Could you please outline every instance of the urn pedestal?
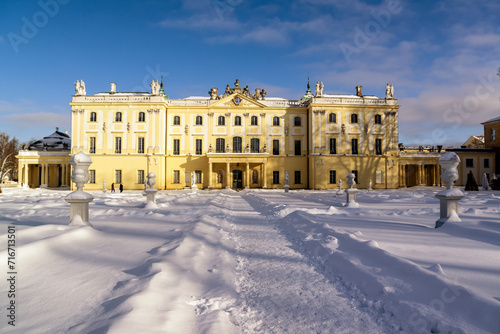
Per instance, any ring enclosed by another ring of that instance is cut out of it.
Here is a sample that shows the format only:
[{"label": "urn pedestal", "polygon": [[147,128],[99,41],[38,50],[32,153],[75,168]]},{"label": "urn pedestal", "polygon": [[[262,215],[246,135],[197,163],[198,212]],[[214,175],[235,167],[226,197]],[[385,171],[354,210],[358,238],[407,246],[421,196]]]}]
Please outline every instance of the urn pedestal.
[{"label": "urn pedestal", "polygon": [[151,209],[158,208],[158,206],[156,203],[156,195],[158,190],[154,188],[149,188],[144,190],[143,195],[146,196],[147,203],[146,204],[145,208],[147,209]]}]

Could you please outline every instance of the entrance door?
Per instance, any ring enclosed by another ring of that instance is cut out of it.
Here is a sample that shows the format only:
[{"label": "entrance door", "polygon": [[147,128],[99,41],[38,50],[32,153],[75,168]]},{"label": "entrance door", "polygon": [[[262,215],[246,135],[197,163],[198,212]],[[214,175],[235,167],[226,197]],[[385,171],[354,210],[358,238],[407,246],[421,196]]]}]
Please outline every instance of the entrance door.
[{"label": "entrance door", "polygon": [[233,184],[232,188],[235,189],[239,189],[243,188],[242,184],[243,172],[240,170],[233,170]]}]

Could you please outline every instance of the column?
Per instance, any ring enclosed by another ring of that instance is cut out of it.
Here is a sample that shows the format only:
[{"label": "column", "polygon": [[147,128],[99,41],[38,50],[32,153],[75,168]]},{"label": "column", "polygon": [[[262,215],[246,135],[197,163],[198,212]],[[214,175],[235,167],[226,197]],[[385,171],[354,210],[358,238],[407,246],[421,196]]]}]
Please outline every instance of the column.
[{"label": "column", "polygon": [[433,181],[433,186],[437,186],[438,182],[439,182],[438,179],[438,170],[437,165],[433,165],[434,176]]},{"label": "column", "polygon": [[230,163],[228,163],[230,162],[226,163],[226,188],[230,188]]},{"label": "column", "polygon": [[209,189],[213,188],[212,181],[213,177],[212,172],[212,162],[209,161],[209,165],[208,178],[208,187]]},{"label": "column", "polygon": [[417,166],[417,177],[416,181],[417,185],[420,185],[421,183],[421,166],[419,163]]},{"label": "column", "polygon": [[265,161],[263,164],[263,173],[262,177],[263,181],[263,188],[267,188],[267,176],[266,169],[267,165]]},{"label": "column", "polygon": [[246,170],[245,187],[247,189],[249,189],[250,179],[249,164],[247,161],[246,166]]},{"label": "column", "polygon": [[29,168],[29,164],[24,164],[24,186],[28,186],[29,188],[29,172],[28,174]]},{"label": "column", "polygon": [[47,164],[45,164],[45,178],[44,185],[45,183],[48,187],[49,173],[49,165]]}]

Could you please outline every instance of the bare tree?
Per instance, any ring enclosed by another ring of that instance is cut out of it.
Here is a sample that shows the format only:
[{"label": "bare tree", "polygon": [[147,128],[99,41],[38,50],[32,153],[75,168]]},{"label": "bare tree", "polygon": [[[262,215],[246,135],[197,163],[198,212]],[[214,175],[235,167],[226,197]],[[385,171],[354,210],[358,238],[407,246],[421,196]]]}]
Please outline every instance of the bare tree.
[{"label": "bare tree", "polygon": [[14,179],[17,177],[17,173],[18,165],[16,157],[19,151],[19,144],[17,139],[15,138],[10,139],[8,134],[4,133],[0,133],[0,181],[7,175],[10,179]]}]

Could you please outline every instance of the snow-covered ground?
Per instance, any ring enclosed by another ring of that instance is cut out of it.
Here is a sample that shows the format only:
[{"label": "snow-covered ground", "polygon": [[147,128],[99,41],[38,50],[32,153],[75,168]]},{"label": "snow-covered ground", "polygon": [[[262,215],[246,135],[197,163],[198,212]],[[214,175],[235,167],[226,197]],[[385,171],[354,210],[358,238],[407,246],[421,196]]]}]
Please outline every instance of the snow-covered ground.
[{"label": "snow-covered ground", "polygon": [[[70,192],[5,188],[0,195],[0,266],[5,275],[0,284],[1,298],[0,333],[344,333],[500,333],[500,192],[485,191],[468,193],[461,202],[460,215],[463,223],[448,223],[438,229],[433,228],[439,216],[439,202],[434,196],[440,188],[416,188],[358,193],[359,208],[344,208],[345,196],[337,197],[332,191],[293,191],[287,194],[282,191],[160,191],[158,197],[159,209],[145,210],[145,197],[139,192],[110,193],[92,192],[95,199],[90,205],[90,220],[94,228],[69,226],[69,205],[62,199]],[[15,298],[7,297],[10,290],[7,241],[14,232],[7,226],[15,226]],[[15,327],[9,325],[6,310],[11,300],[15,302]]]}]

